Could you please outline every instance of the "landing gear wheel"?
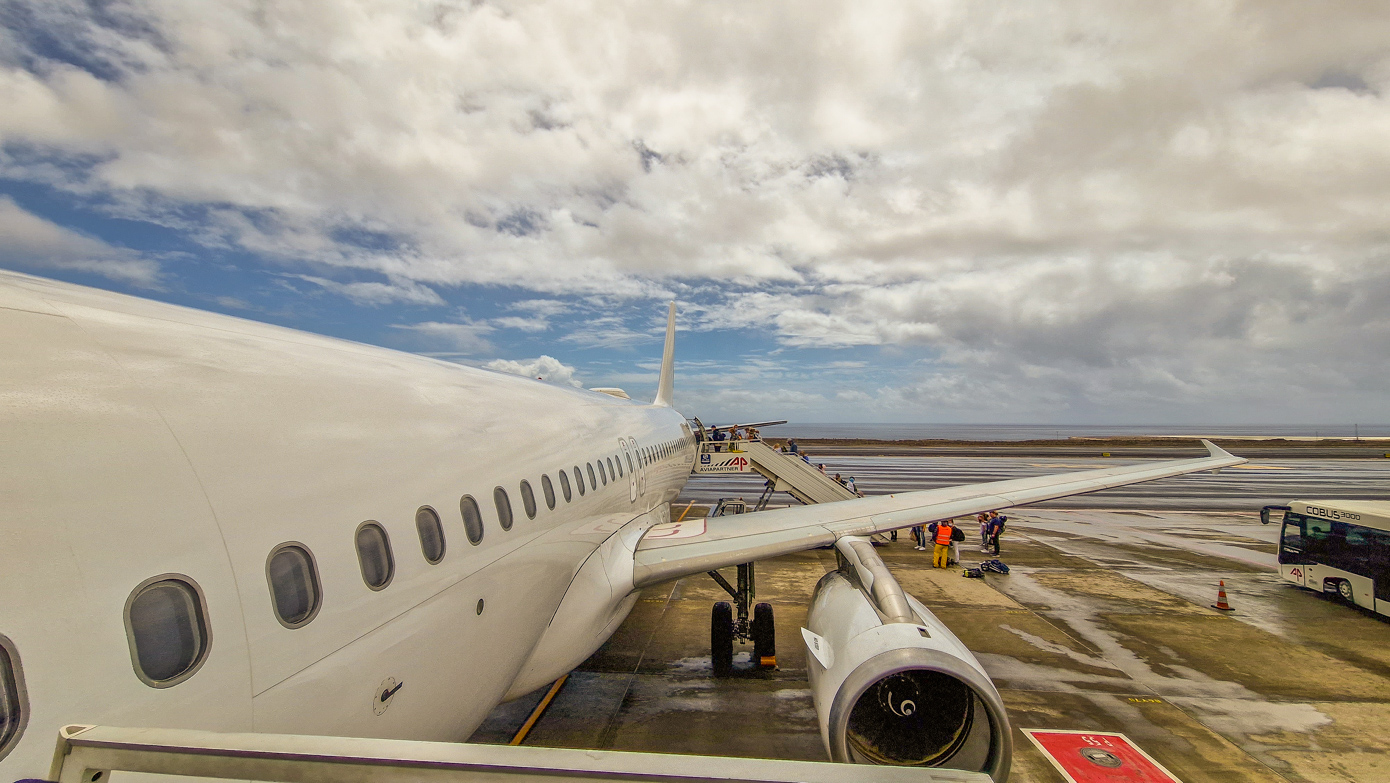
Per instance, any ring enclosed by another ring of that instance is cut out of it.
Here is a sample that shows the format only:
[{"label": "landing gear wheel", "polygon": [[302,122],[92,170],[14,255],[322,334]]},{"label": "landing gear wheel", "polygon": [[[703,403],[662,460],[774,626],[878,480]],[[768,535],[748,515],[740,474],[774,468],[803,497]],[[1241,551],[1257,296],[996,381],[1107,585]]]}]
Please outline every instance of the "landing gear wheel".
[{"label": "landing gear wheel", "polygon": [[713,605],[711,616],[711,655],[713,672],[716,677],[726,677],[732,672],[733,654],[733,632],[734,628],[732,607],[730,603],[721,601]]},{"label": "landing gear wheel", "polygon": [[755,607],[750,629],[750,635],[754,643],[754,664],[761,668],[771,668],[776,666],[775,635],[773,608],[769,603],[757,603]]},{"label": "landing gear wheel", "polygon": [[1341,580],[1337,584],[1337,593],[1342,600],[1348,603],[1354,603],[1354,595],[1352,586],[1349,581]]}]

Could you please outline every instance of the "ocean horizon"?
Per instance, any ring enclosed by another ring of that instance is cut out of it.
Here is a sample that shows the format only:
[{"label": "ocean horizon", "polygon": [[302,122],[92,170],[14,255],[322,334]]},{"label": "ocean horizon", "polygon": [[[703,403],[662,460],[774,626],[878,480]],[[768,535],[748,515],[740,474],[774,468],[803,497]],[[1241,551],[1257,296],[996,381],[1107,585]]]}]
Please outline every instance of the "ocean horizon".
[{"label": "ocean horizon", "polygon": [[1374,438],[1390,437],[1390,424],[1329,424],[1149,425],[931,424],[927,423],[792,423],[762,428],[765,436],[778,437],[895,440],[1022,441],[1027,440],[1060,440],[1083,437],[1213,437],[1309,438],[1314,437],[1343,438],[1361,437]]}]

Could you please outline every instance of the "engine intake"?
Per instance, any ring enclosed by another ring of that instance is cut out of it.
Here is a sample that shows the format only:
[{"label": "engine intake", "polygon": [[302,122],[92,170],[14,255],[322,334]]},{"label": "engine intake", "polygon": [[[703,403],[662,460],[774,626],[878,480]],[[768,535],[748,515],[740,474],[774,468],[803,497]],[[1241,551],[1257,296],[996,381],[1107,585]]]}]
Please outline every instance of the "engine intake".
[{"label": "engine intake", "polygon": [[878,764],[933,765],[950,759],[960,750],[969,737],[974,723],[977,699],[970,688],[950,675],[925,669],[910,669],[882,678],[875,682],[856,699],[849,715],[845,734],[850,757]]}]

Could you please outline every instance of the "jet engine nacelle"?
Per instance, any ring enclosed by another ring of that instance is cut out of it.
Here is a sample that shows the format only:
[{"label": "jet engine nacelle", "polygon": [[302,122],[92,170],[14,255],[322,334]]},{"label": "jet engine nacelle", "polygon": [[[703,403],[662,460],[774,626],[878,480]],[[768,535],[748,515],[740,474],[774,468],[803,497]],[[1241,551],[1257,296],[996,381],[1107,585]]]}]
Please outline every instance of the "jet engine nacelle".
[{"label": "jet engine nacelle", "polygon": [[826,575],[816,587],[803,634],[809,650],[808,671],[823,738],[832,759],[839,762],[938,767],[985,772],[998,782],[1008,778],[1013,742],[1002,699],[987,674],[970,651],[921,603],[904,593],[865,539],[843,538],[836,545],[841,568]]}]

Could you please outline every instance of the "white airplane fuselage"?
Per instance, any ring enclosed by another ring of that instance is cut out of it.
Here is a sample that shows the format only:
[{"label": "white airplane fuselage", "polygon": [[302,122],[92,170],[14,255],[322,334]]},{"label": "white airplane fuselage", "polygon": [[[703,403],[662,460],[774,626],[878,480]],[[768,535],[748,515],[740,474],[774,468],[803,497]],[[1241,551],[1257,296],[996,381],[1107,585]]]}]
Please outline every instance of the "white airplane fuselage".
[{"label": "white airplane fuselage", "polygon": [[[616,628],[633,605],[631,551],[644,530],[669,519],[669,505],[688,477],[695,450],[683,417],[674,410],[256,323],[23,276],[0,273],[0,416],[4,435],[0,458],[0,632],[17,655],[27,699],[27,726],[0,766],[4,780],[46,775],[58,726],[79,723],[459,741],[465,739],[496,704],[541,686],[585,660]],[[127,601],[142,582],[170,573],[195,582],[204,597],[210,642],[206,659],[192,676],[170,687],[151,687],[136,674],[126,619]],[[323,602],[311,622],[291,629],[275,618],[266,558],[287,541],[313,553]],[[388,532],[395,571],[385,588],[371,590],[360,569],[354,534],[369,519]],[[414,518],[425,505],[437,511],[445,532],[446,552],[438,565],[426,561]],[[485,532],[476,545],[466,537],[459,507],[463,495],[477,499]],[[497,486],[507,491],[515,523],[505,531],[493,504]],[[535,491],[537,514],[529,519],[518,487],[524,479]],[[589,488],[589,466],[608,474],[611,459],[620,473]],[[381,710],[380,688],[393,680],[401,686]],[[553,483],[556,507],[547,507],[541,476]],[[572,499],[564,498],[559,472],[568,473]]]}]

